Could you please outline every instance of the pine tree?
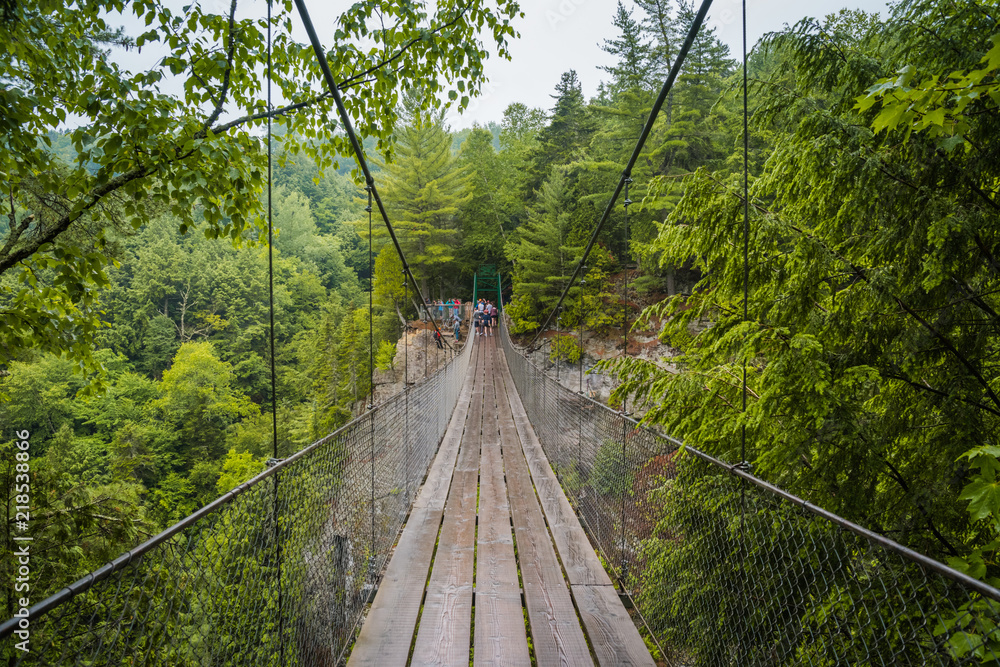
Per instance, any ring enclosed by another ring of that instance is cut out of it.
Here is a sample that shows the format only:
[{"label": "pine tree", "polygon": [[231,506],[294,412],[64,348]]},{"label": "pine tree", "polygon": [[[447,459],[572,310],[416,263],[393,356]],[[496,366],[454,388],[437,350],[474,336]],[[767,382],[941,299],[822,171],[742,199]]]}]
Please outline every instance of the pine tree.
[{"label": "pine tree", "polygon": [[613,76],[608,89],[613,98],[619,94],[649,88],[651,83],[649,77],[652,54],[650,46],[643,38],[641,25],[632,18],[632,14],[619,0],[613,24],[620,32],[620,37],[604,41],[602,50],[619,58],[615,65],[600,68]]},{"label": "pine tree", "polygon": [[672,5],[674,0],[632,0],[646,14],[641,21],[641,29],[651,40],[650,53],[651,59],[650,66],[652,75],[660,81],[664,79],[677,53],[677,42],[675,36]]},{"label": "pine tree", "polygon": [[454,253],[460,234],[457,216],[460,207],[470,199],[467,193],[469,177],[459,168],[451,152],[452,138],[444,127],[443,112],[428,112],[422,108],[420,91],[410,90],[404,96],[401,114],[404,126],[398,131],[394,162],[383,164],[385,203],[405,254],[425,297],[429,297],[428,286],[431,279],[447,274],[455,259]]},{"label": "pine tree", "polygon": [[588,146],[595,129],[595,124],[586,106],[581,84],[574,69],[563,74],[553,97],[556,101],[549,124],[540,131],[538,136],[539,146],[533,156],[531,189],[538,188],[549,176],[553,166],[567,164],[581,155]]},{"label": "pine tree", "polygon": [[[617,57],[617,64],[603,69],[612,75],[612,80],[601,85],[600,103],[591,106],[600,126],[591,143],[587,168],[582,171],[580,189],[591,194],[591,200],[605,202],[609,200],[650,112],[658,82],[651,77],[654,53],[645,31],[620,1],[613,21],[619,32],[618,38],[604,41],[603,50]],[[625,264],[630,253],[625,243],[624,217],[619,207],[613,213],[602,236],[602,242]],[[640,200],[650,179],[649,168],[656,149],[656,141],[648,141],[633,173],[632,200]],[[640,239],[647,240],[652,236],[652,212],[636,208],[632,212],[630,236],[634,239],[636,230],[641,229]]]},{"label": "pine tree", "polygon": [[341,405],[356,402],[368,395],[370,388],[369,366],[368,331],[369,326],[367,309],[351,307],[343,317],[338,332],[337,355],[337,376],[339,383],[338,401]]},{"label": "pine tree", "polygon": [[527,224],[519,229],[519,242],[511,247],[511,259],[514,264],[514,300],[509,311],[514,320],[515,330],[523,331],[535,329],[555,304],[570,278],[575,265],[582,253],[582,246],[572,246],[569,242],[572,220],[568,207],[570,191],[568,182],[563,169],[556,168],[538,193],[538,203],[530,214]]},{"label": "pine tree", "polygon": [[461,249],[461,263],[471,281],[471,271],[481,264],[496,264],[504,274],[510,268],[502,265],[504,246],[511,230],[516,224],[516,219],[524,217],[524,199],[519,188],[512,154],[494,151],[492,133],[480,127],[474,127],[462,147],[460,162],[471,176],[470,187],[470,199],[462,209],[463,242]]}]

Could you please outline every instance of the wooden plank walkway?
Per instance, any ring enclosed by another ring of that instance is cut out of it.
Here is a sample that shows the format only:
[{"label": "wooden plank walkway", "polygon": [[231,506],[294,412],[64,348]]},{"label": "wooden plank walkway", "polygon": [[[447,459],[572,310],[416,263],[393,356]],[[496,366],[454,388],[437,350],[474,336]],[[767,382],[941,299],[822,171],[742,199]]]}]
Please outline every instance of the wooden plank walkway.
[{"label": "wooden plank walkway", "polygon": [[478,337],[460,400],[427,478],[418,495],[349,660],[349,665],[530,665],[533,657],[537,665],[655,665],[558,483],[525,414],[496,337]]}]

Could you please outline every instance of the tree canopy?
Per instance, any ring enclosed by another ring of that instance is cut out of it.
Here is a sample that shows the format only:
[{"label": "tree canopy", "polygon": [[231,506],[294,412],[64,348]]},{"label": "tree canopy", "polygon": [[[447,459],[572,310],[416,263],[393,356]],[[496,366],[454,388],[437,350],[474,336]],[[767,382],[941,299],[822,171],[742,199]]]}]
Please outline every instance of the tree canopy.
[{"label": "tree canopy", "polygon": [[[118,240],[156,211],[170,211],[182,233],[195,228],[210,238],[227,237],[237,242],[257,240],[262,229],[259,199],[264,183],[266,154],[258,133],[269,117],[282,119],[294,148],[305,151],[321,169],[336,165],[338,155],[349,153],[346,136],[339,132],[332,96],[324,88],[312,50],[291,40],[292,2],[276,3],[273,19],[273,79],[283,106],[268,111],[262,86],[267,56],[267,20],[261,16],[245,16],[236,0],[218,14],[195,2],[178,11],[154,1],[61,3],[39,0],[16,3],[0,46],[0,95],[3,101],[0,197],[8,212],[0,254],[0,296],[3,330],[0,364],[31,348],[71,353],[92,370],[98,366],[89,349],[101,322],[93,288],[106,287]],[[445,2],[430,14],[423,4],[355,5],[337,17],[327,59],[358,132],[376,139],[378,148],[391,155],[401,81],[420,82],[427,94],[420,103],[436,109],[447,80],[453,103],[464,108],[481,90],[484,60],[492,49],[504,58],[519,8],[512,0],[489,3],[478,0],[458,6]],[[152,69],[133,73],[111,56],[114,49],[156,49],[164,54]],[[49,131],[71,120],[76,127],[70,132],[71,160],[59,160],[50,150]],[[144,22],[145,30],[136,36],[111,27],[114,13],[127,13]]]}]

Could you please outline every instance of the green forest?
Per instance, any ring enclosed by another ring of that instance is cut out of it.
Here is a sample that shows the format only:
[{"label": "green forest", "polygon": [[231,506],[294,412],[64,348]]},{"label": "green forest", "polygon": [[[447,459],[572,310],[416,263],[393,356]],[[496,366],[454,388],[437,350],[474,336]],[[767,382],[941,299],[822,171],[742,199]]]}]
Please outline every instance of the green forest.
[{"label": "green forest", "polygon": [[[648,423],[716,457],[739,462],[743,429],[755,474],[850,520],[996,585],[1000,544],[1000,314],[1000,6],[991,0],[900,0],[885,20],[856,10],[808,20],[766,36],[749,55],[749,263],[744,266],[744,119],[741,62],[709,27],[697,36],[632,174],[630,215],[616,207],[561,315],[561,325],[620,334],[624,316],[677,350],[677,373],[656,362],[625,358],[601,365],[621,378],[616,398],[645,402]],[[2,15],[0,200],[0,410],[8,516],[0,541],[12,551],[17,431],[30,431],[35,568],[54,591],[260,472],[272,455],[267,226],[267,108],[262,91],[267,21],[187,7],[182,16],[153,1],[61,3],[16,1]],[[697,8],[690,0],[619,1],[603,47],[616,61],[602,73],[598,95],[587,100],[580,79],[599,75],[567,70],[555,86],[550,109],[511,103],[497,123],[462,129],[445,124],[446,103],[462,108],[481,92],[487,55],[505,57],[521,11],[516,2],[472,0],[460,12],[441,2],[433,14],[405,3],[384,10],[390,28],[373,32],[371,4],[341,16],[330,45],[331,65],[375,169],[375,179],[421,293],[428,299],[470,298],[476,268],[493,263],[512,284],[508,315],[513,334],[535,334],[562,293],[617,182]],[[309,50],[282,31],[292,6],[281,4],[274,32],[274,83],[285,101],[273,116],[274,322],[279,456],[289,455],[359,415],[369,394],[369,291],[377,367],[389,367],[405,321],[419,318],[412,286],[403,288],[402,265],[377,215],[370,237],[363,182]],[[110,54],[153,45],[167,50],[159,69],[130,74]],[[116,10],[144,18],[147,32],[128,35],[107,16]],[[171,95],[159,89],[167,77],[180,77],[184,92]],[[625,270],[633,276],[625,299],[614,287]],[[391,60],[362,45],[373,39],[396,56]],[[740,409],[743,367],[748,381],[748,409]]]}]

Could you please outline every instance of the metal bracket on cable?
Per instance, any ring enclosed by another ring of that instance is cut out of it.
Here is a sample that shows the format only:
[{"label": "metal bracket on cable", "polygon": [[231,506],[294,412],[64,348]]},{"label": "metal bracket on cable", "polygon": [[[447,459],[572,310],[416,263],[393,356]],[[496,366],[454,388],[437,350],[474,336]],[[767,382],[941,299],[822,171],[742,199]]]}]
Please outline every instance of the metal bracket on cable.
[{"label": "metal bracket on cable", "polygon": [[731,469],[734,470],[739,470],[748,474],[753,474],[753,464],[748,461],[743,461],[733,465]]},{"label": "metal bracket on cable", "polygon": [[266,463],[266,467],[269,469],[274,467],[282,462],[286,459],[280,458],[272,458],[274,457],[267,459]]}]

